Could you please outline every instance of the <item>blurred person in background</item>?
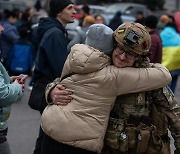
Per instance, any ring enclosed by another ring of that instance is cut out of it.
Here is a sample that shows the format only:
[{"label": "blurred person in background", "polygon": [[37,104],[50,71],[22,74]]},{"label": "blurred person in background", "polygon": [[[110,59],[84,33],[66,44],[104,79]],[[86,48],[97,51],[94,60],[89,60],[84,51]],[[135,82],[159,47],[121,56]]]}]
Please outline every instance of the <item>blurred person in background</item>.
[{"label": "blurred person in background", "polygon": [[166,25],[169,21],[170,20],[168,16],[169,15],[162,15],[159,19],[157,26],[158,31],[161,32]]},{"label": "blurred person in background", "polygon": [[14,25],[15,25],[17,29],[18,29],[18,28],[21,24],[21,20],[23,12],[22,10],[18,9],[14,9],[14,10],[16,13],[18,18],[17,19]]},{"label": "blurred person in background", "polygon": [[[10,115],[11,107],[12,104],[20,100],[21,100],[22,96],[23,96],[24,84],[24,79],[20,79],[19,76],[15,76],[9,77],[9,76],[6,70],[2,64],[0,61],[0,63],[0,102],[0,154],[11,154],[10,148],[7,140],[7,136],[8,128],[7,121]],[[0,24],[0,34],[4,29]]]},{"label": "blurred person in background", "polygon": [[180,36],[177,29],[173,16],[168,15],[169,19],[168,22],[160,33],[160,36],[162,40],[163,49],[162,64],[168,68],[172,76],[172,81],[170,85],[171,90],[174,92],[175,92],[177,81],[180,74]]},{"label": "blurred person in background", "polygon": [[11,75],[15,75],[26,74],[31,75],[31,71],[33,64],[33,55],[32,57],[33,51],[33,46],[30,40],[29,39],[28,27],[21,27],[21,29],[19,31],[20,38],[16,41],[14,42],[8,57],[7,63],[9,67],[9,74]]},{"label": "blurred person in background", "polygon": [[116,13],[112,19],[110,21],[109,25],[108,25],[113,31],[117,29],[117,27],[123,23],[121,17],[121,12],[120,11],[116,12]]},{"label": "blurred person in background", "polygon": [[179,35],[180,33],[180,11],[176,11],[178,12],[175,12],[174,17],[177,29],[178,29]]},{"label": "blurred person in background", "polygon": [[144,15],[142,11],[138,11],[136,14],[136,18],[135,22],[139,23],[143,25],[144,25],[144,19],[145,21]]},{"label": "blurred person in background", "polygon": [[[74,6],[71,0],[51,0],[49,1],[50,13],[50,17],[44,18],[39,21],[38,30],[37,28],[38,40],[39,44],[38,51],[36,57],[34,73],[34,80],[33,89],[32,89],[28,104],[31,108],[36,110],[40,112],[40,114],[42,113],[44,109],[47,105],[45,98],[45,89],[47,84],[51,82],[56,78],[60,76],[63,68],[64,63],[68,55],[67,46],[68,40],[67,36],[67,32],[65,28],[68,23],[73,23],[75,18],[75,14],[76,12],[74,8]],[[43,140],[44,134],[40,126],[39,134],[38,139],[37,137],[35,148],[33,153],[36,154],[40,154],[41,152],[42,138]]]},{"label": "blurred person in background", "polygon": [[95,15],[94,16],[96,25],[97,24],[105,24],[106,26],[106,23],[104,18],[101,14],[97,14]]},{"label": "blurred person in background", "polygon": [[76,35],[74,36],[72,40],[68,43],[68,48],[67,46],[69,53],[72,46],[78,43],[83,44],[85,43],[86,35],[86,33],[89,28],[92,24],[95,24],[95,20],[93,16],[89,15],[85,17],[83,22],[82,27],[78,28],[77,31]]},{"label": "blurred person in background", "polygon": [[27,8],[23,13],[21,19],[21,23],[17,29],[19,32],[23,30],[20,29],[26,30],[25,29],[27,30],[26,34],[27,32],[27,39],[30,41],[32,41],[32,27],[31,29],[32,25],[32,17],[34,13],[34,9],[31,7]]},{"label": "blurred person in background", "polygon": [[169,16],[168,14],[169,20],[167,24],[172,27],[178,32],[178,31],[174,17],[172,14],[169,14]]},{"label": "blurred person in background", "polygon": [[80,19],[79,20],[79,26],[81,26],[81,28],[85,17],[89,15],[90,15],[90,9],[88,5],[83,5],[83,7],[81,9],[82,18]]},{"label": "blurred person in background", "polygon": [[9,65],[8,67],[6,63],[6,62],[8,58],[8,56],[12,47],[13,43],[19,39],[19,37],[20,37],[18,32],[15,26],[13,25],[16,21],[18,17],[15,11],[4,10],[4,17],[1,22],[1,24],[4,28],[4,30],[0,36],[1,49],[2,49],[1,57],[1,61],[7,70],[8,70]]},{"label": "blurred person in background", "polygon": [[149,33],[151,37],[151,41],[150,54],[149,59],[150,57],[150,62],[155,63],[161,63],[162,59],[162,43],[159,33],[157,29],[158,18],[157,17],[153,15],[150,15],[145,18],[145,23],[144,21],[147,30]]},{"label": "blurred person in background", "polygon": [[41,4],[41,0],[37,0],[34,6],[35,10],[35,12],[32,17],[32,22],[33,24],[37,24],[38,23],[40,18],[45,17],[49,16],[48,15],[48,13],[43,9]]}]

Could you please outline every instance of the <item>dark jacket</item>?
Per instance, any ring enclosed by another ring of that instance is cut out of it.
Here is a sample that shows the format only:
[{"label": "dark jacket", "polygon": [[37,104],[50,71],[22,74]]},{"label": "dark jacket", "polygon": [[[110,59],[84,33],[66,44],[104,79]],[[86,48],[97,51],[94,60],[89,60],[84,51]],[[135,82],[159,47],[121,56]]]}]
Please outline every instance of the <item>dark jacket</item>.
[{"label": "dark jacket", "polygon": [[151,55],[149,57],[151,62],[154,63],[161,63],[162,59],[162,42],[159,34],[157,30],[152,30],[154,31],[150,31],[149,33],[151,37],[151,45],[150,49]]},{"label": "dark jacket", "polygon": [[48,80],[49,80],[49,82],[53,81],[55,78],[60,76],[62,71],[63,66],[68,54],[67,49],[67,33],[65,29],[59,21],[53,18],[49,17],[41,20],[37,31],[38,32],[40,45],[39,46],[37,56],[35,63],[35,69],[34,73],[35,77],[35,83],[37,79],[41,79],[44,78]]},{"label": "dark jacket", "polygon": [[19,39],[19,35],[17,30],[15,26],[14,26],[10,23],[7,21],[2,21],[1,24],[4,28],[4,32],[3,30],[1,37],[0,38],[2,51],[2,55],[1,55],[4,60],[7,60],[8,55],[12,47],[14,41],[18,40]]},{"label": "dark jacket", "polygon": [[114,32],[118,27],[118,26],[122,24],[123,23],[121,17],[121,12],[117,12],[112,19],[109,24],[109,26]]}]

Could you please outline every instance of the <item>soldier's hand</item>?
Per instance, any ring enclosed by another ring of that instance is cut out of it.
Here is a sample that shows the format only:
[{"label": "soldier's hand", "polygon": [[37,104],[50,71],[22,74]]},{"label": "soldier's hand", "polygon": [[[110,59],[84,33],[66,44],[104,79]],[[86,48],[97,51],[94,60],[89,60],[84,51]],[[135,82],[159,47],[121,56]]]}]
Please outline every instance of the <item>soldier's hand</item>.
[{"label": "soldier's hand", "polygon": [[72,95],[72,92],[65,90],[67,89],[63,86],[58,84],[58,86],[57,84],[53,90],[52,88],[52,92],[51,90],[50,95],[52,102],[53,103],[57,105],[61,105],[64,106],[71,102],[72,98],[73,99],[70,95]]}]

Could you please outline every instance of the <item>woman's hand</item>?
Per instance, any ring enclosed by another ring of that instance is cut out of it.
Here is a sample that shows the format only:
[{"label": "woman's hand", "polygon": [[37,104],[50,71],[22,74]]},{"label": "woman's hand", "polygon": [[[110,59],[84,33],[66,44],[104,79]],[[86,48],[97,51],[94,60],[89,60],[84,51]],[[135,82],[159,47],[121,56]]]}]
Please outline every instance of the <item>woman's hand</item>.
[{"label": "woman's hand", "polygon": [[52,89],[50,93],[50,97],[53,103],[57,105],[61,105],[64,106],[71,102],[72,98],[73,99],[70,95],[72,95],[72,92],[66,90],[66,88],[62,85],[59,84],[55,86],[54,89]]},{"label": "woman's hand", "polygon": [[11,82],[14,82],[16,79],[18,82],[19,83],[24,84],[25,80],[27,79],[28,75],[21,74],[18,76],[11,76],[10,78]]},{"label": "woman's hand", "polygon": [[15,82],[20,84],[22,88],[22,91],[24,91],[25,87],[25,83],[24,85],[26,78],[27,80],[28,75],[21,74],[18,76],[11,76],[10,78],[11,82]]},{"label": "woman's hand", "polygon": [[16,78],[13,82],[20,84],[23,92],[24,92],[25,86],[24,82],[20,82],[19,78]]},{"label": "woman's hand", "polygon": [[18,76],[11,76],[10,79],[11,82],[13,82],[20,77]]}]

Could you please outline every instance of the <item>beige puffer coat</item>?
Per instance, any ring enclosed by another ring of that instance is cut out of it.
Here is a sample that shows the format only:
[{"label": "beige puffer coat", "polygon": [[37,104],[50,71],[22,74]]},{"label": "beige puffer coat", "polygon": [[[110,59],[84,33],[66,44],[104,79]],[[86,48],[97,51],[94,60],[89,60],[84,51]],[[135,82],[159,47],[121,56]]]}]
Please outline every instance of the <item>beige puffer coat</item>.
[{"label": "beige puffer coat", "polygon": [[[116,96],[127,93],[131,93],[139,91],[151,90],[151,89],[163,87],[171,81],[171,76],[166,68],[159,64],[154,64],[152,68],[141,69],[129,68],[117,68],[109,63],[111,63],[110,58],[100,51],[86,45],[80,44],[76,44],[72,49],[65,63],[62,76],[72,73],[78,73],[64,79],[61,83],[68,89],[73,92],[72,96],[74,99],[66,106],[48,105],[44,111],[41,118],[41,125],[45,133],[54,139],[62,143],[100,153],[103,146],[103,141],[108,122],[109,114],[115,100]],[[53,86],[57,84],[58,80],[47,87],[46,97]]]}]

